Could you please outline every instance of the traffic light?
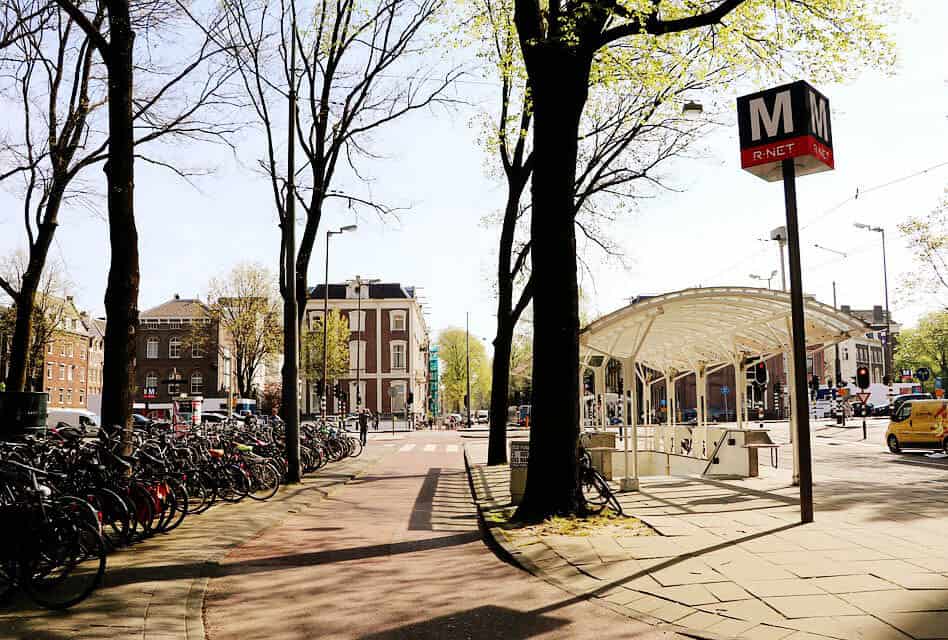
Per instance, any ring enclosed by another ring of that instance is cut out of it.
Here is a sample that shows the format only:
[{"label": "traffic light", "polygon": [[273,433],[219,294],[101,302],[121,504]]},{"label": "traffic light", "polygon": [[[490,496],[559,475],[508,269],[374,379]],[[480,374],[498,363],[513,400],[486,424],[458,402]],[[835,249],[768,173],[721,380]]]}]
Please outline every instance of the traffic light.
[{"label": "traffic light", "polygon": [[773,388],[773,392],[775,397],[777,397],[781,396],[782,391],[782,387],[780,382],[779,381],[774,383]]},{"label": "traffic light", "polygon": [[862,366],[857,368],[856,375],[856,385],[861,389],[866,390],[870,385],[870,375],[868,367]]},{"label": "traffic light", "polygon": [[768,378],[768,373],[766,363],[762,361],[760,361],[755,364],[754,369],[754,381],[759,385],[766,385]]}]

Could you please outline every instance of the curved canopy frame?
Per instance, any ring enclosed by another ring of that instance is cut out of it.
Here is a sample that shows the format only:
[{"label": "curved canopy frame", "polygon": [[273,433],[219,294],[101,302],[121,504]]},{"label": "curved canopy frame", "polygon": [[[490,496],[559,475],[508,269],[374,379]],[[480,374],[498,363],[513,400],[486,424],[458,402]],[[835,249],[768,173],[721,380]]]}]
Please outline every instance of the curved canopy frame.
[{"label": "curved canopy frame", "polygon": [[[789,292],[747,287],[710,287],[686,289],[640,300],[597,319],[580,332],[580,343],[582,359],[597,354],[637,363],[658,371],[686,371],[733,362],[737,355],[753,356],[788,351],[791,345],[790,326],[791,305]],[[804,300],[807,346],[828,346],[872,330],[861,320],[807,296]]]}]

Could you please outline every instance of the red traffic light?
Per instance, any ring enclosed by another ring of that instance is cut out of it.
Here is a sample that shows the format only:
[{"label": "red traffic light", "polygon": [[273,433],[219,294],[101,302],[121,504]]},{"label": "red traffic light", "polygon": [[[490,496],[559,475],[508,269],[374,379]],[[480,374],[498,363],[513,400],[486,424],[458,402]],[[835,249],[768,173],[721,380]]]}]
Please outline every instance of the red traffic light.
[{"label": "red traffic light", "polygon": [[768,378],[768,373],[766,363],[761,361],[756,363],[754,371],[755,378],[755,382],[760,385],[766,385]]},{"label": "red traffic light", "polygon": [[862,366],[857,368],[856,375],[856,383],[859,388],[864,390],[870,386],[870,373],[868,367]]}]

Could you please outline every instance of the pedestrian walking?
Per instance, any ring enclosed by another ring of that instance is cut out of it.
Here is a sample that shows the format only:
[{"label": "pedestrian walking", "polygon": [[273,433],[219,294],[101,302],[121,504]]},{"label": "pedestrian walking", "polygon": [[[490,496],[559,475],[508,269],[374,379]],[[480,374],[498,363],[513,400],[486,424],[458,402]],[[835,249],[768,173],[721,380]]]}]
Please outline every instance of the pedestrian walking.
[{"label": "pedestrian walking", "polygon": [[373,415],[373,427],[375,431],[379,431],[379,424],[380,418],[378,413],[377,413]]},{"label": "pedestrian walking", "polygon": [[368,419],[369,421],[368,409],[364,408],[359,412],[360,441],[363,446],[365,446],[367,441]]}]

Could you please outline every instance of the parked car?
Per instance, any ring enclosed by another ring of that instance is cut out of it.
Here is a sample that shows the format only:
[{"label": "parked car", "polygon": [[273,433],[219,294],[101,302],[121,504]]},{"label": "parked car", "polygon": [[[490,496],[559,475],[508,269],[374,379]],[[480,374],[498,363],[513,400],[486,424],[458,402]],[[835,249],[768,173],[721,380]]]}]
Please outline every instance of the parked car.
[{"label": "parked car", "polygon": [[886,444],[892,453],[897,453],[904,449],[939,449],[948,453],[948,401],[923,399],[915,400],[902,401],[891,417],[886,434]]},{"label": "parked car", "polygon": [[489,411],[482,409],[476,411],[475,418],[475,422],[479,424],[487,424],[489,421]]},{"label": "parked car", "polygon": [[202,412],[202,422],[206,424],[211,423],[215,424],[224,422],[227,420],[227,416],[225,414],[213,412]]}]

